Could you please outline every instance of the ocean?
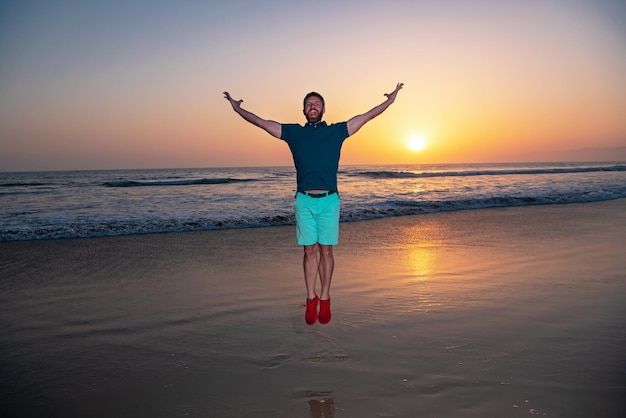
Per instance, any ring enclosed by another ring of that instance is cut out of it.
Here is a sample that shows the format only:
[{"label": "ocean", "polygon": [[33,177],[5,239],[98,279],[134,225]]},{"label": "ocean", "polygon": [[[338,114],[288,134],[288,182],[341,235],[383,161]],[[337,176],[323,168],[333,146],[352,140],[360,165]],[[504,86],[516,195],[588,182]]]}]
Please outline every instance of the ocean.
[{"label": "ocean", "polygon": [[[295,190],[295,169],[291,167],[248,167],[236,168],[155,169],[47,172],[0,172],[0,241],[75,238],[290,225],[294,223],[293,207]],[[445,211],[514,206],[560,204],[602,201],[626,197],[626,162],[471,164],[439,165],[366,165],[340,167],[338,179],[342,207],[341,218],[343,222]]]}]

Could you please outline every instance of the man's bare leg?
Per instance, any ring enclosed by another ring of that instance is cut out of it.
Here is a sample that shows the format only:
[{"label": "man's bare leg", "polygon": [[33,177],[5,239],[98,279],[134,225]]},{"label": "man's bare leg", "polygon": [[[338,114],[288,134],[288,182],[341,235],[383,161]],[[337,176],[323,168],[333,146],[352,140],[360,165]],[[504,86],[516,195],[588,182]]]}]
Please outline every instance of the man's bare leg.
[{"label": "man's bare leg", "polygon": [[320,300],[326,300],[330,298],[329,294],[334,268],[333,246],[327,245],[319,245],[320,249],[319,270],[321,285],[321,289]]},{"label": "man's bare leg", "polygon": [[304,246],[304,255],[303,264],[306,288],[307,290],[307,298],[311,299],[315,298],[316,294],[315,288],[318,271],[320,268],[320,262],[318,257],[318,253],[320,248],[319,244],[315,244],[310,246]]}]

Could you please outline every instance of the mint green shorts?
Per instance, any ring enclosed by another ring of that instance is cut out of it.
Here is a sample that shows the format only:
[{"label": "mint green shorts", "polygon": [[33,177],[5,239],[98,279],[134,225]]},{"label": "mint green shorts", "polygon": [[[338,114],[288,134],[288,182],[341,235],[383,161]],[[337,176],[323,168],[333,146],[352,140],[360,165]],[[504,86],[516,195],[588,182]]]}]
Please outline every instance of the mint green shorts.
[{"label": "mint green shorts", "polygon": [[337,245],[339,234],[340,199],[337,193],[319,198],[310,197],[301,193],[297,193],[295,201],[296,233],[298,245],[313,245],[317,243],[324,245]]}]

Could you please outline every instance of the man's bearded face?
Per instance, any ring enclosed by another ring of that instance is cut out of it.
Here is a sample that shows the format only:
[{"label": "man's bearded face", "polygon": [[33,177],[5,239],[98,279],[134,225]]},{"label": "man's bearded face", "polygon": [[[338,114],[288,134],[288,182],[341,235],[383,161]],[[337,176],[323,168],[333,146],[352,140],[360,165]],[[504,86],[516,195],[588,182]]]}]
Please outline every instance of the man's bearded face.
[{"label": "man's bearded face", "polygon": [[324,111],[324,107],[322,102],[320,98],[315,96],[311,96],[306,100],[304,104],[304,108],[303,112],[306,118],[309,123],[315,123],[320,122],[323,116]]}]

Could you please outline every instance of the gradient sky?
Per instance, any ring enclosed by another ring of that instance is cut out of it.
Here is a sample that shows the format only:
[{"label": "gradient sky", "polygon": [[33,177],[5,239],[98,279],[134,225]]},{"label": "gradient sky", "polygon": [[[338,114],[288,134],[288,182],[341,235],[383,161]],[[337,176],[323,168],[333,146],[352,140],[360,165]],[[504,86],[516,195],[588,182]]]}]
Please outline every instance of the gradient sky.
[{"label": "gradient sky", "polygon": [[[326,97],[326,121],[339,123],[382,102],[398,81],[406,84],[395,102],[386,112],[365,126],[343,146],[342,164],[552,161],[591,159],[626,159],[626,4],[621,0],[590,0],[312,1],[281,0],[255,1],[3,1],[0,5],[0,171],[34,170],[291,165],[289,147],[238,117],[221,94],[226,90],[244,100],[243,107],[260,116],[282,122],[303,122],[302,97],[313,89]],[[427,138],[428,146],[417,153],[405,146],[411,136],[421,134]]]}]

